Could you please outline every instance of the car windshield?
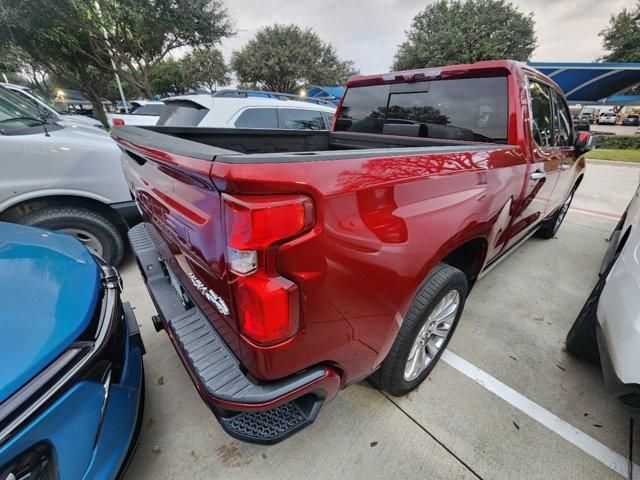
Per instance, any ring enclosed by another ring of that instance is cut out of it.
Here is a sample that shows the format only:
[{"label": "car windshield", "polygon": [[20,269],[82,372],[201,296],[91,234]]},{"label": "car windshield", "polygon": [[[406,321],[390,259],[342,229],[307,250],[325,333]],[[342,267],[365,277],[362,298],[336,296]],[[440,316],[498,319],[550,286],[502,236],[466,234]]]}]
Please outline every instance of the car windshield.
[{"label": "car windshield", "polygon": [[29,89],[29,93],[38,100],[52,109],[57,113],[62,115],[69,114],[69,110],[57,104],[43,95],[38,92]]},{"label": "car windshield", "polygon": [[19,96],[3,87],[0,87],[0,130],[4,130],[8,128],[22,128],[42,125],[46,120],[38,108],[26,102]]}]

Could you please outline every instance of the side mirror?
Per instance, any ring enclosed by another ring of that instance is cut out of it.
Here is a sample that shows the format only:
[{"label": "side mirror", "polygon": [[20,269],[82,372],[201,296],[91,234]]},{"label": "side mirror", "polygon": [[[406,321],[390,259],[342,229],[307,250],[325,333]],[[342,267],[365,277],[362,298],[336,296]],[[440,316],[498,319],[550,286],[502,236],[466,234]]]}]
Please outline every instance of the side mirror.
[{"label": "side mirror", "polygon": [[574,142],[574,147],[576,155],[580,156],[589,151],[596,148],[596,137],[589,132],[585,131],[580,131],[576,136]]}]

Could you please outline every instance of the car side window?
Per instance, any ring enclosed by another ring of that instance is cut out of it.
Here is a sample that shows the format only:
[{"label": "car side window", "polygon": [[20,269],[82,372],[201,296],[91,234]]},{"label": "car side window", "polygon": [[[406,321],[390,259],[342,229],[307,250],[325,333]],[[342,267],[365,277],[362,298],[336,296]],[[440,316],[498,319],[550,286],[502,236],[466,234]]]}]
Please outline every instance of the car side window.
[{"label": "car side window", "polygon": [[278,129],[278,119],[277,110],[274,108],[249,108],[241,113],[234,123],[235,127],[240,128],[261,128]]},{"label": "car side window", "polygon": [[531,125],[533,137],[538,146],[543,147],[550,147],[553,145],[552,132],[553,123],[552,122],[552,105],[551,92],[549,87],[529,78],[529,93],[531,112]]},{"label": "car side window", "polygon": [[554,132],[555,137],[554,142],[554,146],[561,147],[571,146],[573,143],[571,125],[570,114],[566,104],[559,93],[553,89],[552,91],[554,102]]},{"label": "car side window", "polygon": [[322,114],[320,111],[285,108],[279,108],[280,120],[280,127],[285,129],[308,130],[325,130],[326,128]]}]

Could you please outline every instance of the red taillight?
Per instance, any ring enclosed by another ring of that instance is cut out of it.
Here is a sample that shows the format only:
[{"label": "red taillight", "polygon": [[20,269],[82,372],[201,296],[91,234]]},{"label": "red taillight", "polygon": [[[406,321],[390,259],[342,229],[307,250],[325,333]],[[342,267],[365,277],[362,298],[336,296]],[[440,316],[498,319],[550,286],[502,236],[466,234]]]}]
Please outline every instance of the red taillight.
[{"label": "red taillight", "polygon": [[235,285],[238,311],[240,315],[242,332],[260,344],[267,344],[288,338],[296,332],[298,327],[298,290],[295,284],[281,277],[269,277],[260,271],[252,275],[238,278]]},{"label": "red taillight", "polygon": [[273,344],[291,337],[298,330],[299,316],[298,286],[265,266],[274,265],[273,258],[276,250],[268,248],[298,235],[310,227],[313,222],[313,206],[310,198],[301,195],[232,196],[224,194],[225,222],[227,237],[227,259],[229,270],[237,276],[233,283],[240,328],[245,335],[260,344]]},{"label": "red taillight", "polygon": [[125,123],[124,120],[118,118],[114,118],[116,119],[113,119],[113,126],[116,127],[122,126],[126,124]]},{"label": "red taillight", "polygon": [[307,197],[297,195],[293,196],[286,196],[232,197],[225,195],[226,211],[226,222],[229,246],[240,250],[261,249],[280,241],[291,237],[308,227],[313,220],[311,200]]}]

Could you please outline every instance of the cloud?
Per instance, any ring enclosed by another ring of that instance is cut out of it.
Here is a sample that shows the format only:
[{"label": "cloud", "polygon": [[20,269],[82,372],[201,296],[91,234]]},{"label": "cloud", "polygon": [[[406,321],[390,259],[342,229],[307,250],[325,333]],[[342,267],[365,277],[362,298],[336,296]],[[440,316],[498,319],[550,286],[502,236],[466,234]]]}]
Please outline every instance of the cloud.
[{"label": "cloud", "polygon": [[[294,23],[304,27],[312,27],[324,40],[333,43],[341,58],[353,60],[362,73],[379,73],[388,71],[398,45],[405,40],[405,32],[410,26],[413,17],[432,1],[415,0],[272,0],[268,2],[253,0],[229,0],[226,5],[238,32],[236,36],[223,42],[222,49],[228,59],[233,50],[241,48],[255,33],[259,28],[276,23]],[[634,5],[636,0],[521,0],[512,2],[524,13],[534,12],[539,46],[533,54],[533,61],[591,61],[603,54],[599,33],[608,23],[611,14]]]}]

